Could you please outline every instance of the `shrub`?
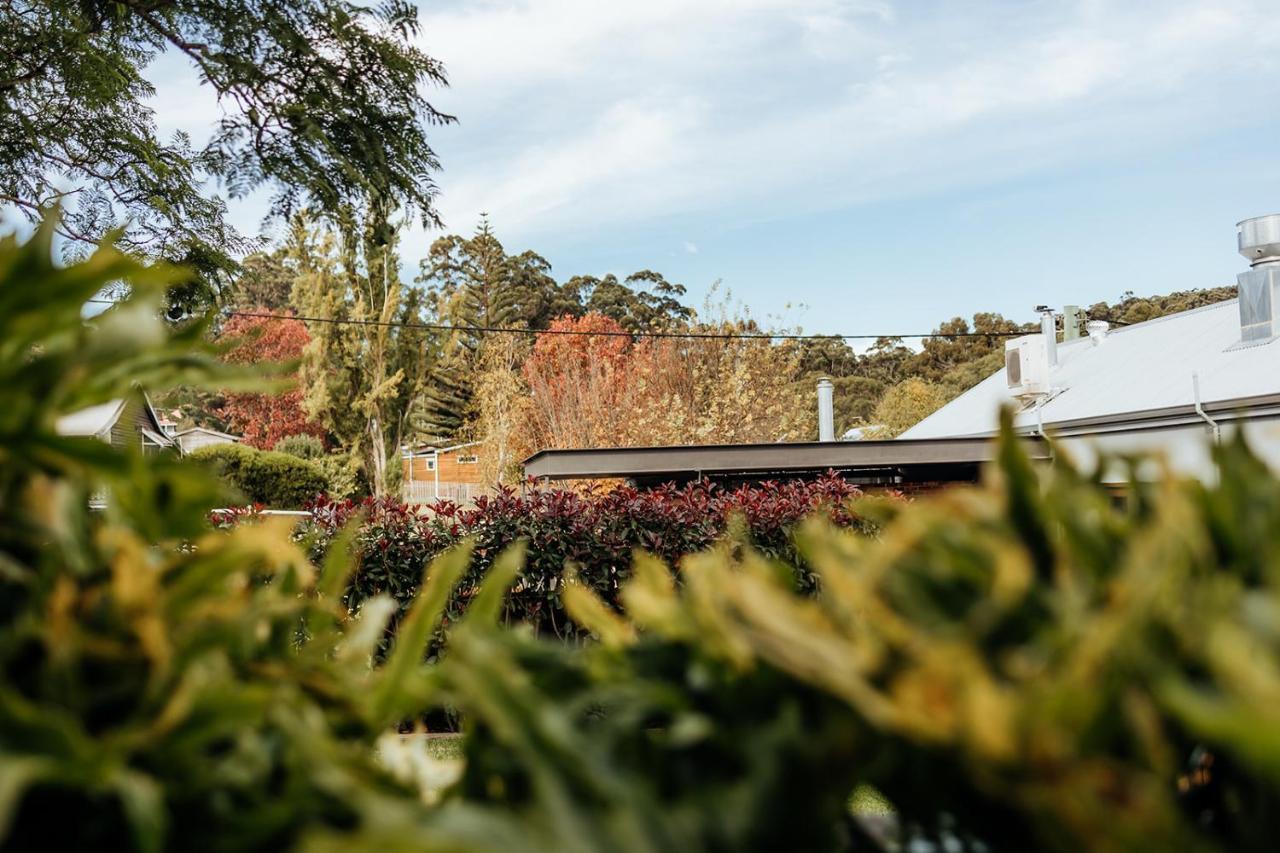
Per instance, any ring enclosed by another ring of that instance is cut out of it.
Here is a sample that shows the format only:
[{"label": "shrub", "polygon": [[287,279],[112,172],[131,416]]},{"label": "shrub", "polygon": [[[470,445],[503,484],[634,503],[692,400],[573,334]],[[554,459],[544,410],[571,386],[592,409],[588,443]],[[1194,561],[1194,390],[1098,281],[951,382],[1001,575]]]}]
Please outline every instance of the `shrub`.
[{"label": "shrub", "polygon": [[297,509],[327,490],[327,481],[321,469],[313,463],[282,452],[262,451],[241,444],[224,444],[202,448],[193,452],[189,458],[210,466],[229,484],[251,502],[278,509]]},{"label": "shrub", "polygon": [[[135,378],[156,389],[177,378],[223,388],[230,378],[199,344],[200,327],[166,331],[157,309],[168,278],[105,249],[69,267],[53,264],[50,225],[25,250],[0,241],[0,755],[0,848],[56,850],[663,850],[1273,850],[1280,817],[1280,481],[1239,441],[1212,449],[1219,475],[1211,485],[1171,478],[1133,486],[1126,505],[1060,454],[1048,471],[1034,471],[1006,425],[997,464],[981,486],[862,508],[881,525],[875,537],[835,506],[794,528],[812,487],[784,486],[739,503],[758,543],[820,579],[817,595],[797,590],[800,575],[743,543],[747,527],[671,568],[641,553],[612,604],[581,576],[556,584],[565,612],[597,641],[575,645],[495,625],[528,550],[529,578],[536,577],[539,548],[557,549],[562,511],[596,502],[665,536],[731,499],[718,490],[668,490],[664,498],[546,493],[422,520],[393,506],[380,524],[429,524],[432,536],[474,536],[431,562],[384,663],[369,666],[394,600],[375,594],[354,619],[339,602],[352,568],[341,540],[331,540],[323,567],[312,566],[277,518],[210,533],[203,517],[219,493],[215,477],[183,461],[56,434],[57,417],[128,394]],[[468,722],[459,779],[442,792],[438,766],[393,778],[373,753],[403,750],[395,724],[449,707]],[[895,804],[900,831],[884,845],[850,817],[846,803],[859,783],[871,783]],[[428,665],[422,657],[456,587],[471,603],[450,627],[449,654]],[[131,302],[86,320],[81,307],[109,282],[127,282]],[[547,542],[524,539],[500,554],[483,553],[518,525]],[[577,530],[592,547],[629,532],[609,524]],[[532,501],[551,526],[530,525],[515,501]],[[88,497],[101,486],[111,495],[105,511],[91,512]],[[481,584],[464,574],[482,562],[489,570]]]},{"label": "shrub", "polygon": [[348,596],[353,608],[374,594],[389,593],[404,606],[414,596],[424,562],[468,537],[476,541],[475,558],[466,580],[451,606],[449,618],[456,618],[464,608],[471,588],[478,584],[498,554],[520,539],[531,543],[520,584],[508,595],[504,615],[510,621],[527,622],[546,634],[571,637],[579,632],[565,616],[559,599],[566,564],[573,563],[579,578],[612,605],[630,571],[633,554],[638,548],[671,561],[707,548],[728,533],[789,566],[798,590],[812,592],[815,580],[794,551],[793,525],[820,508],[838,525],[866,531],[874,527],[849,507],[862,492],[833,473],[815,481],[772,482],[729,488],[703,483],[640,490],[630,487],[586,493],[557,489],[533,489],[522,495],[511,489],[475,499],[474,508],[462,508],[447,500],[415,509],[395,499],[337,500],[321,499],[307,505],[314,517],[309,530],[315,558],[323,558],[327,545],[358,509],[365,514],[359,537],[360,567]]},{"label": "shrub", "polygon": [[[771,672],[738,673],[691,645],[666,644],[623,661],[607,647],[574,648],[494,625],[502,594],[520,569],[518,550],[497,559],[460,624],[456,656],[425,666],[423,649],[471,555],[466,542],[426,566],[421,590],[382,666],[370,667],[371,654],[394,603],[387,597],[368,598],[356,620],[339,603],[352,564],[338,541],[320,569],[309,563],[278,518],[211,533],[204,516],[221,494],[216,478],[196,464],[55,433],[57,417],[127,394],[135,377],[157,390],[179,378],[215,389],[237,379],[200,345],[202,328],[165,329],[158,305],[170,278],[106,250],[67,268],[50,263],[53,228],[48,224],[25,252],[0,242],[0,520],[0,850],[129,850],[488,851],[776,849],[781,838],[830,840],[854,766],[845,760],[847,736],[824,723],[840,703]],[[465,781],[442,795],[438,765],[415,778],[410,766],[380,763],[375,754],[404,754],[395,723],[447,705],[463,713],[476,732]],[[85,321],[81,306],[112,281],[128,284],[129,302]],[[91,512],[87,498],[100,485],[112,496],[104,512]]]},{"label": "shrub", "polygon": [[309,434],[287,435],[276,442],[272,450],[300,458],[313,461],[319,459],[325,455],[324,443],[317,436]]},{"label": "shrub", "polygon": [[[1277,733],[1280,721],[1280,482],[1240,439],[1212,450],[1220,477],[1212,487],[1168,475],[1158,484],[1133,483],[1124,508],[1093,473],[1076,471],[1062,455],[1043,473],[1033,470],[1005,418],[999,468],[982,489],[959,488],[908,504],[887,505],[882,537],[853,536],[814,518],[797,535],[798,548],[821,578],[822,594],[804,600],[752,551],[722,547],[683,560],[678,579],[657,561],[643,560],[620,595],[630,619],[621,618],[581,585],[566,591],[568,610],[605,642],[627,655],[661,641],[692,645],[744,673],[763,666],[839,699],[848,708],[849,762],[895,805],[903,832],[894,849],[1036,850],[1273,850],[1280,797]],[[835,746],[838,714],[824,719]]]},{"label": "shrub", "polygon": [[324,474],[329,486],[327,494],[336,498],[362,499],[370,494],[369,484],[364,467],[364,460],[357,449],[345,452],[338,451],[328,453],[314,461]]},{"label": "shrub", "polygon": [[[79,264],[52,263],[53,222],[47,222],[27,247],[0,240],[0,494],[0,850],[279,850],[325,830],[339,835],[386,824],[388,812],[422,816],[419,795],[381,770],[374,758],[374,741],[418,701],[405,699],[418,679],[410,665],[393,682],[370,670],[335,603],[348,570],[342,559],[318,573],[274,523],[210,535],[203,517],[223,490],[211,474],[180,459],[55,434],[57,417],[131,393],[135,380],[160,391],[178,379],[213,389],[250,379],[243,369],[221,365],[201,342],[202,324],[166,329],[159,306],[171,277],[104,247]],[[128,283],[129,301],[86,321],[81,308],[111,283]],[[103,486],[110,496],[105,511],[90,511],[89,496]],[[407,664],[421,659],[421,646],[406,653]]]}]

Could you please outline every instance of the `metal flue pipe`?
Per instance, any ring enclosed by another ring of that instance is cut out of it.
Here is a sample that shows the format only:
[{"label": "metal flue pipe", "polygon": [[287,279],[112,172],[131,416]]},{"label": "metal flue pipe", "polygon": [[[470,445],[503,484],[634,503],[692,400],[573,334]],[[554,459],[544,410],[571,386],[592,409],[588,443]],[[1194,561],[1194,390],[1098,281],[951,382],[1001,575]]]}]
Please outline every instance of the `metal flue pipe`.
[{"label": "metal flue pipe", "polygon": [[819,438],[819,442],[831,442],[835,441],[834,426],[834,386],[828,378],[823,377],[818,380],[817,387]]},{"label": "metal flue pipe", "polygon": [[1045,345],[1048,365],[1051,369],[1057,365],[1057,334],[1055,314],[1051,308],[1041,306],[1041,329]]}]

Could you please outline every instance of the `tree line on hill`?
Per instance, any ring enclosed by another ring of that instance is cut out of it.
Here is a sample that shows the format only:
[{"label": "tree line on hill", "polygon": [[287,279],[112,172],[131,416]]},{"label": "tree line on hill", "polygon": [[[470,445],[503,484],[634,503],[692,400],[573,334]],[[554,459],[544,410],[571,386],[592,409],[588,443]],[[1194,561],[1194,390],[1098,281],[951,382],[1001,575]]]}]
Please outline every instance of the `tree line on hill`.
[{"label": "tree line on hill", "polygon": [[[290,435],[315,435],[329,450],[321,461],[339,494],[382,493],[397,487],[400,446],[484,440],[483,477],[494,484],[518,476],[518,461],[541,447],[623,446],[812,440],[816,435],[814,384],[823,375],[834,381],[838,432],[863,426],[863,437],[892,437],[1001,367],[1007,335],[1039,328],[988,312],[946,320],[916,349],[897,338],[881,338],[861,353],[837,337],[778,340],[722,337],[652,338],[635,333],[683,331],[727,335],[793,330],[766,329],[726,298],[695,309],[685,301],[686,288],[649,269],[625,277],[578,275],[557,281],[548,260],[533,250],[508,251],[485,216],[470,236],[450,234],[431,242],[412,281],[402,281],[398,226],[388,210],[354,239],[318,220],[297,215],[279,246],[249,256],[225,299],[228,312],[213,332],[225,343],[224,358],[231,362],[297,361],[297,387],[274,394],[172,395],[162,403],[187,418],[240,433],[254,446],[268,448]],[[1235,288],[1224,287],[1144,297],[1125,292],[1116,304],[1101,302],[1087,308],[1088,317],[1125,325],[1233,297]]]},{"label": "tree line on hill", "polygon": [[[881,338],[861,356],[841,340],[806,341],[802,346],[802,370],[805,379],[825,375],[833,378],[838,431],[864,424],[874,427],[869,436],[893,437],[1002,367],[1005,342],[1008,332],[1039,332],[1037,322],[1018,323],[997,313],[974,313],[971,322],[957,316],[933,328],[937,336],[924,339],[919,351],[906,346],[900,338]],[[1234,285],[1173,292],[1165,295],[1139,296],[1128,290],[1113,304],[1102,300],[1084,309],[1088,319],[1106,321],[1115,326],[1128,325],[1234,298],[1237,292]],[[970,337],[990,332],[992,337]]]}]

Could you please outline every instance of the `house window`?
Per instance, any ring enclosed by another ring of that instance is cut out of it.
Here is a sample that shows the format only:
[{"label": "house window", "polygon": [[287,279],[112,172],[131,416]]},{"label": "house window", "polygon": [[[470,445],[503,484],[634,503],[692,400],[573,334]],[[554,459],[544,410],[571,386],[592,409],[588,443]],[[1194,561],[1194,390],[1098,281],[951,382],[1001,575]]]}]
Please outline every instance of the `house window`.
[{"label": "house window", "polygon": [[459,455],[457,458],[457,464],[478,464],[478,455]]}]

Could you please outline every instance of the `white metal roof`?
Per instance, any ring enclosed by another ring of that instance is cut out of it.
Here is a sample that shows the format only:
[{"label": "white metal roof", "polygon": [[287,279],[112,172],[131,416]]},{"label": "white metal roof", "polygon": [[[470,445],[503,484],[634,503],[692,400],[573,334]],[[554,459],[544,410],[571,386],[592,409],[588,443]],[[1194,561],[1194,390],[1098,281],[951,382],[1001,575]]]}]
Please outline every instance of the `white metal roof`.
[{"label": "white metal roof", "polygon": [[[1046,428],[1054,423],[1113,416],[1194,404],[1192,372],[1199,374],[1201,401],[1205,404],[1280,393],[1280,341],[1240,348],[1240,325],[1237,301],[1230,300],[1110,331],[1096,346],[1088,337],[1058,345],[1058,365],[1049,373],[1054,394],[1040,411]],[[903,433],[902,439],[916,439],[985,435],[996,431],[1000,406],[1012,403],[1003,368]],[[1014,425],[1023,429],[1035,428],[1037,413],[1030,409],[1017,414]]]},{"label": "white metal roof", "polygon": [[125,399],[116,399],[80,410],[59,418],[56,423],[56,430],[59,435],[70,436],[100,436],[105,434],[116,422],[125,404]]},{"label": "white metal roof", "polygon": [[144,428],[139,431],[144,439],[157,446],[164,447],[168,447],[172,445],[172,441],[160,434],[148,429]]},{"label": "white metal roof", "polygon": [[414,446],[406,445],[401,447],[401,457],[406,459],[411,456],[416,457],[449,452],[483,444],[483,441],[472,441],[464,443],[443,447],[437,447],[433,445],[418,445]]},{"label": "white metal roof", "polygon": [[[56,421],[55,428],[58,434],[66,436],[88,436],[106,439],[126,408],[127,398],[119,398],[76,411],[61,417]],[[159,427],[159,421],[148,396],[143,392],[143,403],[152,423]],[[173,443],[170,438],[148,430],[143,430],[151,433],[153,441],[161,446],[169,446]]]},{"label": "white metal roof", "polygon": [[210,428],[201,426],[195,426],[182,430],[178,431],[172,434],[169,438],[176,439],[194,433],[202,433],[227,439],[236,442],[242,441],[243,437],[238,435],[230,434]]}]

